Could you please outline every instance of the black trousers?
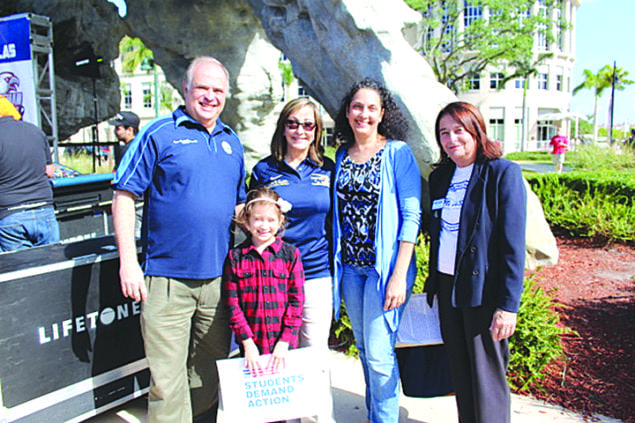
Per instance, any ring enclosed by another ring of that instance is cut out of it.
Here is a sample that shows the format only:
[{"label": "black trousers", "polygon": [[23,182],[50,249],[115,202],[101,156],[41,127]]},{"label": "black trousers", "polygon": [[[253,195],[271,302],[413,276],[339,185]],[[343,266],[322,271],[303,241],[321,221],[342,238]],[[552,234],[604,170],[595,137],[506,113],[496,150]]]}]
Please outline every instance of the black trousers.
[{"label": "black trousers", "polygon": [[453,284],[453,276],[438,273],[439,283],[438,299],[442,334],[449,358],[451,373],[455,391],[460,423],[510,423],[510,393],[506,375],[509,358],[508,340],[494,341],[489,329],[496,306],[486,306],[462,308],[452,306],[451,299]]}]

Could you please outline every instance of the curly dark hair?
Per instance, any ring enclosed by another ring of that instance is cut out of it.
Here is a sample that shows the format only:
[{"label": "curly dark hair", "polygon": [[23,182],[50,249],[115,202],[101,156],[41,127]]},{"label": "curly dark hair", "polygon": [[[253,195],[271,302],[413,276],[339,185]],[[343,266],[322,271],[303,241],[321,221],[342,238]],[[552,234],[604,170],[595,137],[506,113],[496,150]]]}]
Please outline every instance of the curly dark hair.
[{"label": "curly dark hair", "polygon": [[366,78],[355,83],[341,101],[339,110],[335,118],[334,137],[338,143],[353,143],[355,139],[347,117],[347,111],[355,94],[361,89],[366,88],[374,90],[379,94],[382,108],[384,112],[383,118],[378,126],[378,133],[386,138],[390,140],[405,140],[408,133],[408,122],[405,116],[397,104],[389,90],[381,83],[370,78]]}]

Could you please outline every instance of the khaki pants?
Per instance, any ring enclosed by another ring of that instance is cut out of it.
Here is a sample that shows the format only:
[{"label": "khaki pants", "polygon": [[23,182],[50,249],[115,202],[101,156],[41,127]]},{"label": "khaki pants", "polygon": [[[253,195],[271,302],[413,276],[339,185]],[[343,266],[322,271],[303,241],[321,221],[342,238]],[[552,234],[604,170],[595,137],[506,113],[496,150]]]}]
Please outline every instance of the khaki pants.
[{"label": "khaki pants", "polygon": [[221,278],[200,280],[176,279],[148,276],[146,280],[148,291],[147,300],[142,304],[141,325],[146,355],[151,373],[151,383],[148,401],[148,423],[191,423],[193,418],[211,409],[214,415],[218,405],[218,376],[215,360],[228,357],[231,335],[228,310],[221,302]]}]

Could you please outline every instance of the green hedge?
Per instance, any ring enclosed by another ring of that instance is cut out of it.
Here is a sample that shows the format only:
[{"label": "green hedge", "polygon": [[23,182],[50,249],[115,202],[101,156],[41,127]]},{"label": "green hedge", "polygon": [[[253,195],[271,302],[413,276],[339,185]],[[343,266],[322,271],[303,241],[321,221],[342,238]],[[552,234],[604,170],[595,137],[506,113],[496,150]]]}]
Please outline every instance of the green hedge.
[{"label": "green hedge", "polygon": [[592,194],[601,193],[605,193],[615,198],[619,201],[627,200],[629,204],[632,204],[632,199],[635,194],[635,172],[610,170],[595,171],[577,171],[565,172],[560,174],[554,173],[528,173],[525,175],[532,188],[541,184],[561,184],[581,195],[585,194],[588,192]]},{"label": "green hedge", "polygon": [[635,207],[633,207],[633,198],[635,194],[635,172],[607,170],[588,172],[582,171],[566,172],[561,174],[553,173],[540,174],[526,173],[525,175],[532,189],[540,199],[548,222],[553,227],[564,229],[572,236],[597,238],[609,242],[635,242]]}]

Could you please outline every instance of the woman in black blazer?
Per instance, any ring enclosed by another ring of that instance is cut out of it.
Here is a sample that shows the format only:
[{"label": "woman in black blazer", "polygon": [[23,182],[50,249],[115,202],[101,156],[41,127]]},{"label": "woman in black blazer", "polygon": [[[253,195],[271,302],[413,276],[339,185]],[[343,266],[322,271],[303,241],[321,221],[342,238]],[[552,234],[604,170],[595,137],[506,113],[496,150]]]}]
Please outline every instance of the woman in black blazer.
[{"label": "woman in black blazer", "polygon": [[434,295],[438,295],[442,334],[449,357],[460,422],[501,423],[510,422],[510,395],[506,376],[509,354],[507,338],[514,333],[524,278],[526,195],[520,166],[501,158],[502,150],[499,145],[488,140],[484,121],[478,109],[469,103],[455,102],[442,109],[437,118],[435,128],[437,142],[441,150],[441,157],[429,179],[432,217],[431,223],[430,274],[425,287],[430,303]]}]

